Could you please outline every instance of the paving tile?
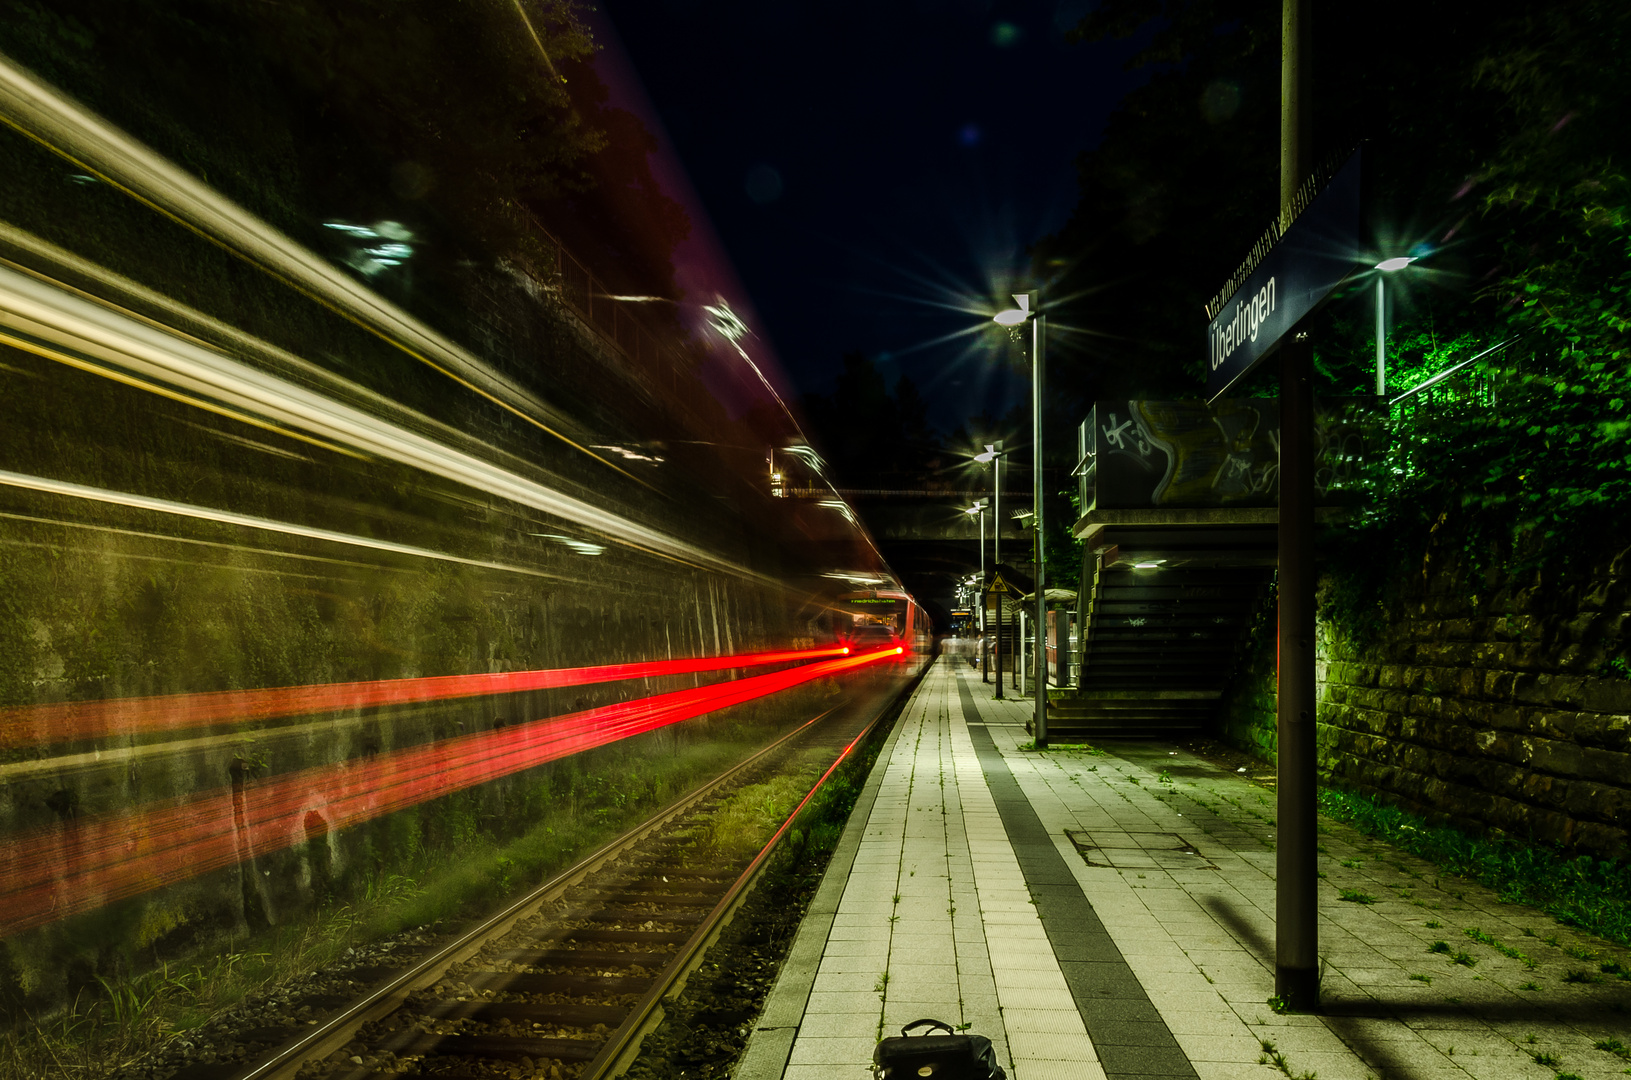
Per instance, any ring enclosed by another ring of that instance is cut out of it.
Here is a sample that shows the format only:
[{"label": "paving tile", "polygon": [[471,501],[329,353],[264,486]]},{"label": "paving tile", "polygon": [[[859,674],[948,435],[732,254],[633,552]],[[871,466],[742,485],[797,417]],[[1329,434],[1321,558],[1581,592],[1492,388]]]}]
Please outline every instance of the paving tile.
[{"label": "paving tile", "polygon": [[1046,1009],[1071,1007],[1072,998],[1066,986],[1061,985],[1053,987],[1027,987],[999,986],[997,996],[1003,1008],[1033,1008]]},{"label": "paving tile", "polygon": [[[1277,1080],[1281,1075],[1278,1071],[1263,1065],[1256,1064],[1255,1060],[1251,1063],[1204,1061],[1193,1061],[1192,1066],[1200,1080]],[[785,1080],[794,1080],[790,1072]]]},{"label": "paving tile", "polygon": [[885,969],[881,968],[876,972],[834,972],[818,971],[814,986],[815,991],[831,992],[858,991],[873,991]]},{"label": "paving tile", "polygon": [[1280,1051],[1288,1054],[1310,1052],[1340,1052],[1346,1049],[1339,1036],[1321,1023],[1303,1027],[1279,1029],[1261,1036],[1272,1040]]},{"label": "paving tile", "polygon": [[1003,1010],[1002,1018],[1005,1029],[1009,1032],[1032,1032],[1066,1034],[1082,1034],[1084,1030],[1082,1018],[1072,1004],[1067,1004],[1063,1007],[1051,1009],[1021,1008],[1008,1008]]},{"label": "paving tile", "polygon": [[1224,1034],[1215,1033],[1201,1034],[1183,1033],[1174,1036],[1179,1046],[1192,1063],[1203,1061],[1255,1063],[1263,1053],[1260,1040],[1250,1035],[1238,1033]]},{"label": "paving tile", "polygon": [[1215,988],[1210,987],[1204,991],[1173,991],[1151,990],[1148,995],[1152,1003],[1161,1011],[1203,1011],[1210,1008],[1224,1009],[1228,1006],[1222,996],[1217,993]]},{"label": "paving tile", "polygon": [[1074,1033],[1046,1033],[1009,1030],[1008,1035],[1008,1045],[1011,1056],[1017,1061],[1030,1058],[1072,1061],[1094,1061],[1099,1060],[1092,1043],[1086,1034]]},{"label": "paving tile", "polygon": [[878,994],[869,991],[832,992],[818,989],[809,995],[806,1014],[831,1013],[870,1013],[875,1016],[880,1012],[881,1004]]},{"label": "paving tile", "polygon": [[865,1067],[870,1064],[876,1040],[869,1037],[802,1037],[796,1038],[789,1060],[789,1065],[854,1066]]},{"label": "paving tile", "polygon": [[879,1018],[879,1011],[875,1006],[870,1013],[846,1012],[812,1012],[805,1015],[799,1026],[799,1037],[826,1038],[854,1038],[874,1036]]},{"label": "paving tile", "polygon": [[1026,1058],[1011,1062],[1012,1066],[1008,1071],[1012,1080],[1105,1080],[1106,1075],[1096,1061],[1060,1060]]},{"label": "paving tile", "polygon": [[1322,1080],[1366,1080],[1374,1075],[1374,1070],[1356,1055],[1348,1051],[1336,1052],[1305,1052],[1287,1054],[1288,1064],[1295,1076],[1312,1072]]},{"label": "paving tile", "polygon": [[1078,1007],[1089,1027],[1090,1032],[1100,1030],[1099,1026],[1107,1022],[1132,1022],[1161,1024],[1165,1019],[1146,998],[1105,998],[1078,1001]]},{"label": "paving tile", "polygon": [[1006,990],[1025,989],[1051,990],[1063,994],[1070,993],[1065,980],[1058,970],[1016,969],[1001,967],[994,967],[993,975],[999,990],[999,994]]},{"label": "paving tile", "polygon": [[790,1064],[781,1075],[782,1080],[833,1080],[834,1070],[831,1064]]},{"label": "paving tile", "polygon": [[1178,1047],[1158,1047],[1135,1045],[1104,1045],[1100,1048],[1099,1061],[1107,1075],[1128,1074],[1143,1076],[1184,1076],[1193,1074],[1193,1067]]}]

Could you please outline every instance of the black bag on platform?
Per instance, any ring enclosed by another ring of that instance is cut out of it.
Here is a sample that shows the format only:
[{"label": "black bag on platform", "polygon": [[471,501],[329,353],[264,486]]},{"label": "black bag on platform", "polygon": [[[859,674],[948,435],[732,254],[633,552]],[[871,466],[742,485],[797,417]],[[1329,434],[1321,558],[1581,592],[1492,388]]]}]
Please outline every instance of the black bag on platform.
[{"label": "black bag on platform", "polygon": [[[904,1026],[900,1037],[886,1038],[877,1044],[873,1057],[873,1074],[879,1080],[916,1080],[921,1077],[936,1080],[1006,1080],[1006,1074],[997,1062],[992,1044],[985,1036],[956,1034],[952,1027],[938,1020],[922,1019]],[[945,1030],[945,1035],[927,1034],[913,1037],[907,1033],[924,1026]]]}]

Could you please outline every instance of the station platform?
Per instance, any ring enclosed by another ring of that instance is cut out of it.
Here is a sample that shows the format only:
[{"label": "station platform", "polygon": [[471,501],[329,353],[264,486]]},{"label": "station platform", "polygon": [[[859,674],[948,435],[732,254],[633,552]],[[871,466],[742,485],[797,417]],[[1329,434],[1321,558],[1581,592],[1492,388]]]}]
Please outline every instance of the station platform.
[{"label": "station platform", "polygon": [[1598,976],[1576,981],[1569,969],[1631,970],[1631,955],[1461,879],[1439,879],[1433,867],[1334,822],[1321,822],[1321,1014],[1294,1015],[1274,1011],[1274,791],[1259,778],[1230,772],[1167,743],[1123,742],[1098,750],[1024,750],[1030,701],[998,701],[963,659],[941,656],[921,681],[879,758],[740,1062],[735,1080],[863,1078],[877,1040],[920,1018],[935,1018],[989,1037],[1012,1080],[1179,1077],[1201,1080],[1447,1080],[1545,1076],[1559,1069],[1585,1080],[1621,1075],[1627,1063],[1602,1043],[1627,1036],[1631,982]]}]

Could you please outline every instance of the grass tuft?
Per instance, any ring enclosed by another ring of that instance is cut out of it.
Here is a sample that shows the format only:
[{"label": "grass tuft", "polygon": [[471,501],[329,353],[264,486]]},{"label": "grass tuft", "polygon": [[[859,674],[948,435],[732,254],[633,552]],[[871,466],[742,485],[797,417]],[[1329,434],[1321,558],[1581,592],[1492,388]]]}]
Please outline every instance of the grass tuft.
[{"label": "grass tuft", "polygon": [[1366,905],[1377,903],[1377,897],[1362,891],[1347,889],[1340,889],[1339,894],[1339,900]]},{"label": "grass tuft", "polygon": [[1594,1048],[1607,1052],[1626,1060],[1631,1060],[1631,1050],[1619,1039],[1615,1037],[1611,1037],[1595,1041]]}]

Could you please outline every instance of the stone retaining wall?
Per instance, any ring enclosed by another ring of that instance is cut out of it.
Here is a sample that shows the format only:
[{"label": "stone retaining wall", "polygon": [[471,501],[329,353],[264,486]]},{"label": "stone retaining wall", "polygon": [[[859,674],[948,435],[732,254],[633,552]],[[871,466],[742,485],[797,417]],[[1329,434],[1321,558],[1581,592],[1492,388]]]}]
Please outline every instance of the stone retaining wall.
[{"label": "stone retaining wall", "polygon": [[[1631,671],[1627,671],[1625,630],[1631,610],[1625,573],[1628,552],[1620,552],[1571,575],[1551,571],[1477,579],[1448,565],[1426,577],[1374,642],[1357,642],[1322,615],[1318,629],[1318,741],[1321,773],[1337,784],[1482,833],[1529,838],[1602,857],[1624,857],[1631,848]],[[1272,759],[1274,692],[1273,622],[1269,618],[1221,713],[1224,733],[1232,741]]]}]

